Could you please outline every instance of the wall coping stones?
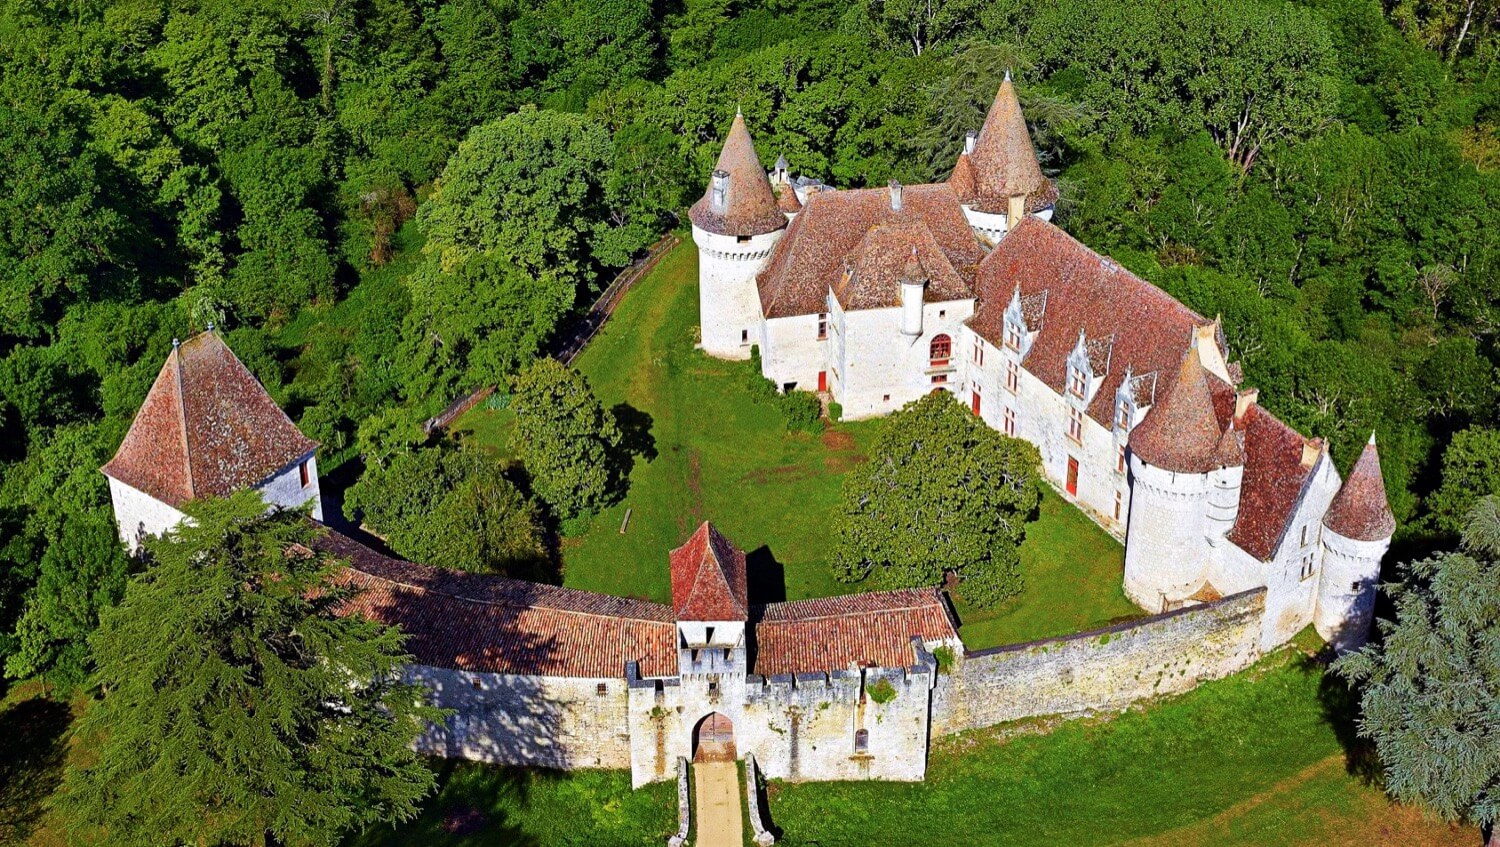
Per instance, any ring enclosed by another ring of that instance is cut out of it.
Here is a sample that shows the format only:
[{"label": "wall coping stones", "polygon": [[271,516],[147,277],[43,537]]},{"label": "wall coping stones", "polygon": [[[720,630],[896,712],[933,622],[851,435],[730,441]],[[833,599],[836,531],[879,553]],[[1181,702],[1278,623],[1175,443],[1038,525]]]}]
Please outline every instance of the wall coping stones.
[{"label": "wall coping stones", "polygon": [[775,843],[775,836],[766,830],[760,809],[758,790],[758,770],[753,752],[745,754],[746,791],[748,815],[752,829],[754,843],[762,847],[768,847]]},{"label": "wall coping stones", "polygon": [[690,827],[691,811],[690,813],[689,770],[688,762],[685,757],[677,757],[679,827],[676,833],[667,839],[667,847],[683,847],[686,843]]}]

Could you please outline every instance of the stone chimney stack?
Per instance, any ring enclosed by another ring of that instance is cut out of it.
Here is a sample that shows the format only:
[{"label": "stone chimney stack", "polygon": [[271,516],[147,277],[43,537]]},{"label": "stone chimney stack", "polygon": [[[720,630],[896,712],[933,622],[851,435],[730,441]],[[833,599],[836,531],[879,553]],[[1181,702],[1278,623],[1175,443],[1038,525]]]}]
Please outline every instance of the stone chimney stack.
[{"label": "stone chimney stack", "polygon": [[899,181],[892,179],[889,184],[889,194],[890,204],[892,211],[897,212],[902,211],[904,206],[903,195],[903,187]]},{"label": "stone chimney stack", "polygon": [[723,214],[727,209],[727,197],[729,189],[730,179],[730,172],[717,168],[711,175],[711,189],[710,204],[712,211],[718,214]]},{"label": "stone chimney stack", "polygon": [[1243,429],[1242,422],[1250,407],[1258,403],[1258,388],[1249,388],[1237,392],[1234,416],[1235,425]]},{"label": "stone chimney stack", "polygon": [[1324,450],[1324,442],[1322,438],[1314,437],[1304,441],[1301,459],[1301,465],[1305,468],[1313,468]]},{"label": "stone chimney stack", "polygon": [[972,154],[976,148],[979,132],[971,130],[966,133],[965,139],[964,150],[964,154]]}]

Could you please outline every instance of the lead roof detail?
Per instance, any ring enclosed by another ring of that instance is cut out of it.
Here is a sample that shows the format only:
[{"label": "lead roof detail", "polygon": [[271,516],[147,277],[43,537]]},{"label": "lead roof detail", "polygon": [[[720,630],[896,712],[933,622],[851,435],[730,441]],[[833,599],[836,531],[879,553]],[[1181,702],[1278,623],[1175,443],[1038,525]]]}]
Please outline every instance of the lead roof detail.
[{"label": "lead roof detail", "polygon": [[101,470],[108,476],[175,507],[193,499],[224,496],[256,486],[291,465],[308,457],[318,445],[300,432],[252,374],[213,330],[183,341],[169,355],[114,457]]}]

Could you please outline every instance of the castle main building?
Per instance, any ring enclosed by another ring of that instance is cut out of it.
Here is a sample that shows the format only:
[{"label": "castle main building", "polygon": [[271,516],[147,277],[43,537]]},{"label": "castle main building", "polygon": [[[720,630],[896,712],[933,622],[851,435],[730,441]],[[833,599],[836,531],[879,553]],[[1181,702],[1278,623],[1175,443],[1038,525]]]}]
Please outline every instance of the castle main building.
[{"label": "castle main building", "polygon": [[1340,648],[1361,644],[1368,633],[1380,563],[1394,530],[1372,438],[1346,484],[1341,482],[1322,440],[1301,436],[1257,404],[1257,390],[1243,388],[1239,366],[1228,361],[1222,328],[1049,223],[1058,191],[1041,169],[1008,73],[980,131],[969,134],[951,175],[944,183],[837,191],[810,179],[791,179],[784,158],[764,172],[742,116],[736,115],[704,196],[691,209],[692,232],[700,253],[702,349],[720,358],[745,359],[758,346],[763,374],[784,390],[817,390],[854,419],[886,414],[932,390],[949,390],[989,426],[1037,445],[1046,475],[1065,496],[1126,542],[1125,593],[1153,613],[1262,586],[1267,592],[1263,647],[1281,645],[1309,623]]}]

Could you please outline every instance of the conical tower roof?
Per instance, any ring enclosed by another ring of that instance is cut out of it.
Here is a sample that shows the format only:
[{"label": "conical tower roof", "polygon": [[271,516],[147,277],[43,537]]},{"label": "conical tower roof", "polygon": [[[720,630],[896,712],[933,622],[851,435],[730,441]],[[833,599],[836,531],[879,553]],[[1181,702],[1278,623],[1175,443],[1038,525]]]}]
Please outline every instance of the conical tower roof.
[{"label": "conical tower roof", "polygon": [[1139,425],[1130,433],[1129,444],[1133,453],[1149,465],[1175,472],[1200,474],[1225,466],[1223,459],[1232,457],[1233,446],[1227,445],[1220,451],[1224,433],[1219,425],[1205,371],[1195,347],[1187,351],[1170,392],[1153,406]]},{"label": "conical tower roof", "polygon": [[708,621],[742,621],[748,619],[748,585],[745,553],[736,548],[708,522],[703,522],[686,543],[672,551],[669,558],[674,609],[679,620]]},{"label": "conical tower roof", "polygon": [[1343,485],[1332,501],[1322,522],[1328,529],[1346,538],[1362,541],[1375,541],[1389,539],[1395,531],[1395,521],[1387,498],[1373,432],[1370,438]]},{"label": "conical tower roof", "polygon": [[221,497],[255,486],[312,453],[318,444],[304,436],[215,332],[209,330],[175,346],[158,375],[115,456],[101,470],[107,475],[174,507],[202,497]]},{"label": "conical tower roof", "polygon": [[767,175],[760,162],[742,115],[737,113],[726,138],[715,169],[716,174],[726,174],[728,178],[727,194],[723,209],[715,209],[712,199],[713,189],[712,180],[704,195],[689,211],[690,220],[701,229],[720,235],[753,236],[772,232],[786,226],[787,221],[779,206]]},{"label": "conical tower roof", "polygon": [[963,156],[968,160],[958,167],[950,181],[962,201],[984,212],[1003,213],[1007,211],[1010,196],[1025,195],[1027,212],[1037,211],[1053,204],[1057,196],[1055,185],[1043,175],[1010,75],[1007,71],[979,134],[973,151]]}]

